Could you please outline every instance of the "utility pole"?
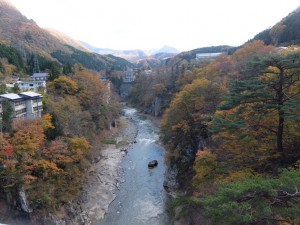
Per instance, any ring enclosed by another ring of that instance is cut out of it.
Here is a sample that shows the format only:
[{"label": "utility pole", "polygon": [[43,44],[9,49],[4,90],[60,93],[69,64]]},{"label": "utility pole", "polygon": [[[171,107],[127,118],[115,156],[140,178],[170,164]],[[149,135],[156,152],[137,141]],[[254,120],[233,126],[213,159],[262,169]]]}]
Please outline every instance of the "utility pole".
[{"label": "utility pole", "polygon": [[38,60],[36,53],[34,53],[34,64],[33,73],[40,73],[40,70]]}]

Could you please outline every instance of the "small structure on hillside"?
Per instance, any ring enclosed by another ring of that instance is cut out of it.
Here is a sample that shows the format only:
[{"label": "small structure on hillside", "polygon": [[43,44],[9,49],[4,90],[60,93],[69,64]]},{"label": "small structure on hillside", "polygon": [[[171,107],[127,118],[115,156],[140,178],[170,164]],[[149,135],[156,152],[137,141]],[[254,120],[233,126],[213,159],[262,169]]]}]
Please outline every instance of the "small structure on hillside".
[{"label": "small structure on hillside", "polygon": [[34,73],[31,77],[33,81],[46,81],[48,79],[49,75],[48,73]]},{"label": "small structure on hillside", "polygon": [[134,82],[135,78],[134,72],[133,69],[128,69],[125,71],[124,72],[122,76],[123,83],[129,83]]},{"label": "small structure on hillside", "polygon": [[134,83],[136,77],[133,69],[127,69],[127,70],[123,72],[122,79],[123,82],[122,83],[120,87],[120,96],[123,98],[129,97],[130,95],[130,91]]},{"label": "small structure on hillside", "polygon": [[219,52],[217,53],[200,53],[196,54],[196,60],[209,60],[214,59],[222,54],[223,54],[223,52]]}]

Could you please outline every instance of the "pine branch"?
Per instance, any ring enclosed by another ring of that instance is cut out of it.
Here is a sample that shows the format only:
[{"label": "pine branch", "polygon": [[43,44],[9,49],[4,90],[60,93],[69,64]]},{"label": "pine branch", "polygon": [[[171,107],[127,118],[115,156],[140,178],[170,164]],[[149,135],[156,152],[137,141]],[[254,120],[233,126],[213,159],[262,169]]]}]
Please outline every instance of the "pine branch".
[{"label": "pine branch", "polygon": [[272,200],[272,203],[270,204],[280,203],[284,201],[293,200],[297,202],[299,202],[300,199],[298,199],[300,196],[300,192],[296,189],[295,193],[290,193],[286,191],[282,190],[278,190],[276,191],[277,195],[273,195],[269,193],[271,192],[265,191],[261,191],[252,193],[248,193],[237,198],[236,201],[239,202],[243,202],[248,201],[252,199],[261,197],[266,198]]}]

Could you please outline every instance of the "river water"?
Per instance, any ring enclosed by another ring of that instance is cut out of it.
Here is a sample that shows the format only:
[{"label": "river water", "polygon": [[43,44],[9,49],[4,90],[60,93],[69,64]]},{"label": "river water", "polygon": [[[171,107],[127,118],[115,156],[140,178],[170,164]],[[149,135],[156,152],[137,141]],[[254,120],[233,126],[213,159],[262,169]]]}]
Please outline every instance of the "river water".
[{"label": "river water", "polygon": [[[164,162],[164,148],[157,143],[158,138],[157,129],[151,121],[143,119],[134,108],[124,108],[125,115],[130,119],[131,118],[138,128],[138,133],[136,141],[128,151],[121,164],[123,171],[124,184],[122,183],[115,199],[109,207],[108,212],[105,216],[103,222],[100,224],[107,225],[168,225],[169,223],[167,214],[165,209],[168,198],[167,194],[163,188],[164,174],[166,170],[166,166]],[[154,159],[158,160],[158,166],[152,169],[148,169],[148,162]]]}]

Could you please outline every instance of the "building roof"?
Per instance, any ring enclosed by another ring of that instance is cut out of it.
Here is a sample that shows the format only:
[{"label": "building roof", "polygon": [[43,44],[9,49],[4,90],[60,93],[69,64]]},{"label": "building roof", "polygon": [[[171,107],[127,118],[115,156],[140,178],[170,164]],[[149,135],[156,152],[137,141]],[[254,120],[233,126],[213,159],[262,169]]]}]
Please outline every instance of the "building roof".
[{"label": "building roof", "polygon": [[21,99],[22,97],[17,94],[11,93],[7,94],[4,94],[0,95],[0,97],[1,97],[12,100]]},{"label": "building roof", "polygon": [[216,52],[218,53],[197,53],[196,56],[197,59],[214,58],[224,53],[220,52]]},{"label": "building roof", "polygon": [[30,77],[34,78],[41,77],[47,77],[50,75],[47,73],[35,73]]},{"label": "building roof", "polygon": [[39,84],[40,83],[44,83],[47,81],[43,81],[39,80],[39,81],[34,80],[32,81],[19,81],[16,83],[20,84],[24,83],[25,84],[34,83]]},{"label": "building roof", "polygon": [[20,95],[24,95],[30,97],[39,97],[42,95],[34,92],[29,92],[31,91],[28,92],[21,92]]}]

